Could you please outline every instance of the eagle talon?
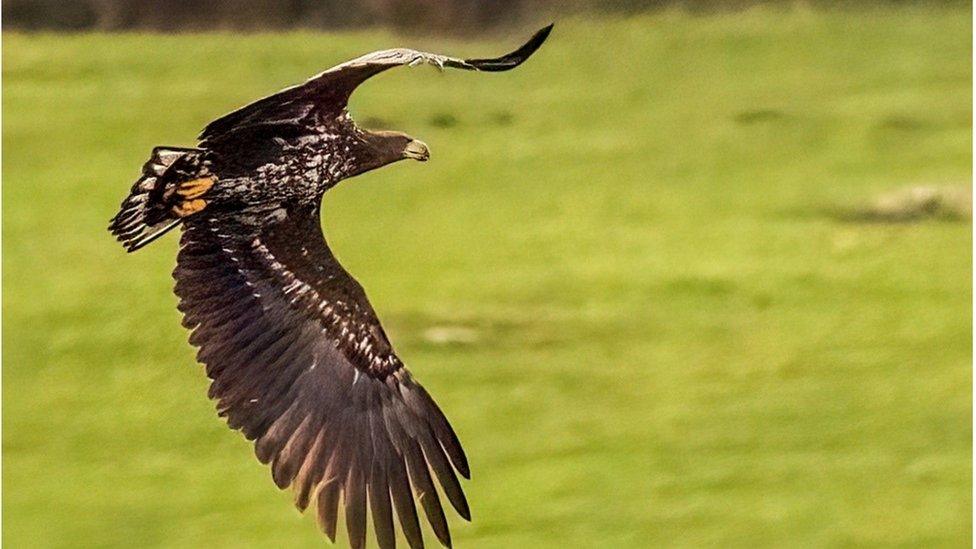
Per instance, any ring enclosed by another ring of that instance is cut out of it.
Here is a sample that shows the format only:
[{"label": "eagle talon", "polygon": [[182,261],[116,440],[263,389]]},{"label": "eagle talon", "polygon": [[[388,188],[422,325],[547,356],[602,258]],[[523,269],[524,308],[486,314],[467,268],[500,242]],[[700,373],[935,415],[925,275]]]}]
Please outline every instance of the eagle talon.
[{"label": "eagle talon", "polygon": [[170,210],[179,217],[186,217],[202,210],[206,207],[207,203],[204,199],[193,199],[191,200],[187,200],[176,205]]},{"label": "eagle talon", "polygon": [[176,193],[187,199],[194,199],[206,193],[214,184],[215,178],[211,177],[204,177],[181,183],[177,189]]}]

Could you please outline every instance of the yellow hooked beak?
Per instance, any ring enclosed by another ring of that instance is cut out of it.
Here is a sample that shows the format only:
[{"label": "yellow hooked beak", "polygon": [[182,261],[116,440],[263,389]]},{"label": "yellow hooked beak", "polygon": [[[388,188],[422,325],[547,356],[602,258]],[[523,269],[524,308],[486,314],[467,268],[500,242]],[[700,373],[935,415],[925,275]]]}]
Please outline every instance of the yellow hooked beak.
[{"label": "yellow hooked beak", "polygon": [[429,159],[430,155],[428,147],[424,142],[417,140],[412,140],[405,146],[403,153],[404,158],[408,158],[420,161],[426,161]]}]

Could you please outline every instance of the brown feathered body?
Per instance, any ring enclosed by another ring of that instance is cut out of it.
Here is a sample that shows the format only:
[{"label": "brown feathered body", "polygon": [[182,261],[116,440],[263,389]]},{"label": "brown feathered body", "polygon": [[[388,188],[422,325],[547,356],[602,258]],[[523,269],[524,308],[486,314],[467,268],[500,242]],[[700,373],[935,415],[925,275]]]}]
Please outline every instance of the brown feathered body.
[{"label": "brown feathered body", "polygon": [[157,147],[109,228],[130,252],[139,249],[176,226],[183,228],[174,276],[184,324],[211,381],[209,394],[230,426],[254,441],[258,460],[270,464],[275,484],[294,487],[297,506],[303,510],[314,502],[321,527],[334,540],[341,504],[351,546],[365,545],[368,507],[380,547],[395,546],[394,514],[410,547],[423,547],[415,496],[440,542],[452,544],[436,484],[461,517],[471,518],[457,475],[469,476],[469,464],[452,427],[426,391],[416,382],[397,356],[363,289],[339,263],[323,237],[319,215],[323,194],[342,180],[403,159],[427,160],[427,146],[399,132],[372,132],[359,129],[345,110],[348,96],[362,81],[391,67],[421,63],[483,71],[507,70],[523,62],[546,38],[548,27],[517,51],[497,59],[463,60],[404,49],[380,51],[344,64],[213,121],[201,135],[197,148]]}]

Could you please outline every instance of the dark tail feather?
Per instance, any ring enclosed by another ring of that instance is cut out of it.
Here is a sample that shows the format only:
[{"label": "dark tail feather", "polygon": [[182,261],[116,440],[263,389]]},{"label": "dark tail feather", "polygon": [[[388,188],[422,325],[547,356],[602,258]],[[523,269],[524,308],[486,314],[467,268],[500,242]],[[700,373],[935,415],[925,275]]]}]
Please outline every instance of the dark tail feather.
[{"label": "dark tail feather", "polygon": [[180,218],[173,216],[158,204],[158,179],[176,160],[194,149],[167,147],[156,147],[143,168],[143,174],[132,187],[130,194],[122,203],[119,213],[111,220],[108,229],[122,244],[128,252],[136,251],[160,237],[180,223]]}]

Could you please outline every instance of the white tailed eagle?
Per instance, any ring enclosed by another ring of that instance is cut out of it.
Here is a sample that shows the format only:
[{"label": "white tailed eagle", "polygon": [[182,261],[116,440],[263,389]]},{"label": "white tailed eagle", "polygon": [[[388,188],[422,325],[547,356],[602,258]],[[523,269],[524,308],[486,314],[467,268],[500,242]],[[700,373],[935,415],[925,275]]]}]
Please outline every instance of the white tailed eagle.
[{"label": "white tailed eagle", "polygon": [[461,59],[406,49],[383,50],[349,61],[213,121],[203,131],[195,148],[157,147],[108,228],[129,252],[137,250],[178,225],[183,232],[174,275],[183,322],[211,381],[209,394],[229,426],[255,442],[257,459],[271,466],[273,481],[281,488],[293,486],[297,508],[304,510],[314,501],[323,531],[335,541],[340,500],[352,547],[364,547],[368,505],[379,547],[395,547],[394,511],[410,547],[423,547],[415,497],[440,542],[449,547],[452,541],[433,478],[461,517],[470,520],[469,507],[455,473],[469,479],[469,464],[455,433],[440,409],[399,360],[360,284],[344,270],[326,244],[318,217],[323,194],[342,180],[405,159],[428,160],[427,145],[400,132],[362,130],[345,111],[349,95],[368,78],[395,66],[424,64],[478,71],[507,71],[524,62],[547,39],[551,25],[539,31],[520,49],[496,59]]}]

